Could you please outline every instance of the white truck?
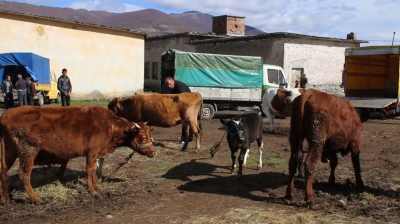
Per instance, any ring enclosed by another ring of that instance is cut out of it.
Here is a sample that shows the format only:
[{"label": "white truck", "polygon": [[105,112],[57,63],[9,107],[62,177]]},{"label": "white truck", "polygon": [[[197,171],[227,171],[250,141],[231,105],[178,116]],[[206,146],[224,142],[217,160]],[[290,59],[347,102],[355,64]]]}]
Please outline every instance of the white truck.
[{"label": "white truck", "polygon": [[165,85],[164,81],[167,76],[183,82],[188,85],[192,92],[199,92],[202,96],[204,102],[202,112],[203,119],[212,119],[216,111],[223,110],[240,110],[250,108],[260,108],[262,98],[263,94],[267,88],[290,88],[287,78],[283,70],[280,66],[263,64],[263,57],[245,56],[212,54],[185,52],[171,49],[162,54],[161,59],[161,93],[168,93],[168,89]]}]

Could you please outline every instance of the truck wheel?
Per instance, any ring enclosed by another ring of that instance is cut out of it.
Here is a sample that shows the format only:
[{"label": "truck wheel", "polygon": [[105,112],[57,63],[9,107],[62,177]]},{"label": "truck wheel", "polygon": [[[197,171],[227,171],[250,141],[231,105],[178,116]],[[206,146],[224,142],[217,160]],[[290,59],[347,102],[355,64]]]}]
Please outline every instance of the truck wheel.
[{"label": "truck wheel", "polygon": [[215,113],[215,110],[213,106],[209,104],[204,104],[202,110],[202,119],[208,120],[213,118]]},{"label": "truck wheel", "polygon": [[42,93],[43,92],[39,92],[38,96],[37,94],[38,98],[38,105],[43,106],[44,104],[45,99]]}]

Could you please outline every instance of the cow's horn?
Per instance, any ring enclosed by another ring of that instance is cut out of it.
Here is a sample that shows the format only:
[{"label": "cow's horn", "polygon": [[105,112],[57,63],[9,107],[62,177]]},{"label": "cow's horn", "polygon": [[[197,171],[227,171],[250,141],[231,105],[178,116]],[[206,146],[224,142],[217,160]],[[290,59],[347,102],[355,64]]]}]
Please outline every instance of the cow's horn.
[{"label": "cow's horn", "polygon": [[143,123],[147,125],[148,123],[148,121],[145,121],[147,122]]},{"label": "cow's horn", "polygon": [[140,125],[136,124],[138,123],[133,122],[134,126],[137,126],[135,127],[140,128]]}]

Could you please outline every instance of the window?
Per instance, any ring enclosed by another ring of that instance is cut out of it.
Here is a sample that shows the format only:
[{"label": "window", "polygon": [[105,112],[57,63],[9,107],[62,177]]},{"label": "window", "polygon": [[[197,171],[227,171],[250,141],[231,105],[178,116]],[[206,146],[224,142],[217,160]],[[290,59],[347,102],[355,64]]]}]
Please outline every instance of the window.
[{"label": "window", "polygon": [[270,83],[279,84],[278,70],[268,69],[267,74],[268,72],[268,82]]},{"label": "window", "polygon": [[145,79],[149,79],[150,77],[150,62],[145,62],[144,69],[144,77]]},{"label": "window", "polygon": [[152,79],[158,79],[158,62],[153,62],[152,65]]}]

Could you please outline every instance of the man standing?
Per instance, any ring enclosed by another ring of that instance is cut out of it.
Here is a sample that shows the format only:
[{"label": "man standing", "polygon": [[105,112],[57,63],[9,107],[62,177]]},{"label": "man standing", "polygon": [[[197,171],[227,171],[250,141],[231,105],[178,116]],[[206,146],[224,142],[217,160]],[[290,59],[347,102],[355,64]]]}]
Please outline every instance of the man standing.
[{"label": "man standing", "polygon": [[1,88],[3,93],[5,106],[5,109],[8,109],[14,107],[13,92],[13,86],[12,84],[10,75],[7,75],[5,80],[3,80]]},{"label": "man standing", "polygon": [[18,80],[15,85],[17,90],[18,90],[18,94],[19,106],[27,105],[27,89],[28,85],[26,81],[23,79],[21,74],[18,74]]},{"label": "man standing", "polygon": [[303,74],[300,81],[300,87],[306,89],[308,84],[308,77],[307,79],[306,74]]},{"label": "man standing", "polygon": [[[171,89],[171,94],[177,94],[185,92],[191,92],[190,88],[184,83],[180,81],[174,79],[170,77],[166,77],[165,79],[165,83],[167,87]],[[185,130],[183,126],[182,125],[181,139],[181,143],[184,144],[185,136]],[[193,132],[190,132],[190,142],[193,141]]]},{"label": "man standing", "polygon": [[32,81],[30,77],[27,77],[26,79],[28,87],[27,85],[27,97],[28,105],[34,105],[34,101],[33,98],[36,94],[36,89],[35,85]]},{"label": "man standing", "polygon": [[58,82],[57,87],[60,92],[61,96],[62,106],[70,106],[70,97],[72,89],[72,86],[69,78],[67,75],[67,69],[63,68],[65,69],[62,69],[62,75],[58,78]]}]

